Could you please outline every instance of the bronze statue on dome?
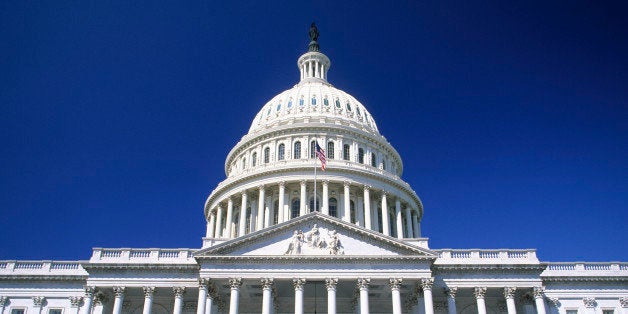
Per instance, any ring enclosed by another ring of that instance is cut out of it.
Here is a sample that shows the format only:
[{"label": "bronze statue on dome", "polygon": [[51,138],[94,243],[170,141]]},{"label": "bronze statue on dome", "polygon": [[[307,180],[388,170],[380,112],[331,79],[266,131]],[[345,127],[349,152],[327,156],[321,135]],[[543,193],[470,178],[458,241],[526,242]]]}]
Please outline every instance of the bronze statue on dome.
[{"label": "bronze statue on dome", "polygon": [[319,46],[317,41],[319,36],[319,33],[317,28],[314,22],[312,22],[309,32],[310,41],[308,49],[308,51],[313,52],[311,51],[318,52],[319,50]]}]

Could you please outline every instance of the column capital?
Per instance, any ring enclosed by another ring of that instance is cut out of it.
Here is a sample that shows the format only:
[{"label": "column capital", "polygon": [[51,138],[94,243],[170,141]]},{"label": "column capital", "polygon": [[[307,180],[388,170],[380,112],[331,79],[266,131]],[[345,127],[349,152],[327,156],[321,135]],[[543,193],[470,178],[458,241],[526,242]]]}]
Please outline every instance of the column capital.
[{"label": "column capital", "polygon": [[325,179],[323,181],[322,179],[322,184],[323,186],[327,186],[329,184],[329,180]]},{"label": "column capital", "polygon": [[628,296],[624,297],[619,297],[619,301],[620,303],[622,308],[628,308]]},{"label": "column capital", "polygon": [[243,189],[240,193],[242,197],[248,196],[247,195],[247,190],[245,189]]},{"label": "column capital", "polygon": [[[71,307],[75,308],[80,306],[83,300],[83,297],[79,296],[73,296],[69,297],[69,302],[70,300]],[[0,305],[4,305],[2,304],[0,304]]]},{"label": "column capital", "polygon": [[175,297],[183,297],[186,291],[186,287],[182,286],[177,286],[179,287],[173,287],[173,292]]},{"label": "column capital", "polygon": [[106,300],[105,301],[106,295],[101,291],[96,291],[98,292],[94,293],[93,304],[96,305],[103,305],[103,304]]},{"label": "column capital", "polygon": [[209,278],[198,278],[199,289],[204,289],[206,290],[208,286],[210,281]]},{"label": "column capital", "polygon": [[45,300],[45,297],[41,296],[34,296],[36,297],[32,297],[34,307],[41,307],[43,304]]},{"label": "column capital", "polygon": [[474,290],[474,294],[477,300],[478,299],[484,299],[487,288],[485,287],[475,287]]},{"label": "column capital", "polygon": [[144,294],[146,298],[152,297],[156,290],[157,290],[156,287],[146,286],[144,286],[143,289]]},{"label": "column capital", "polygon": [[331,290],[336,290],[336,287],[338,282],[338,278],[326,278],[325,280],[325,284],[328,291]]},{"label": "column capital", "polygon": [[303,187],[305,186],[307,181],[305,180],[300,180],[300,184],[302,188]]},{"label": "column capital", "polygon": [[507,299],[514,299],[514,298],[516,291],[517,288],[515,287],[505,287],[504,290],[504,297]]},{"label": "column capital", "polygon": [[240,277],[236,278],[229,278],[229,284],[232,290],[235,289],[239,289],[242,284],[242,278],[238,278]]},{"label": "column capital", "polygon": [[124,296],[126,287],[122,286],[114,286],[113,289],[113,291],[116,297],[119,297]]},{"label": "column capital", "polygon": [[368,185],[364,185],[363,187],[364,191],[368,191],[373,187],[369,185]]},{"label": "column capital", "polygon": [[357,288],[360,290],[368,290],[370,283],[370,278],[358,278],[357,281]]},{"label": "column capital", "polygon": [[302,278],[294,278],[293,281],[293,283],[295,290],[302,290],[304,285],[305,285],[306,281],[306,279]]},{"label": "column capital", "polygon": [[389,283],[391,290],[398,290],[400,287],[403,280],[402,278],[390,278],[389,281]]},{"label": "column capital", "polygon": [[389,193],[389,191],[383,190],[381,190],[382,197],[385,198]]},{"label": "column capital", "polygon": [[259,186],[257,187],[259,191],[261,191],[265,189],[265,185],[263,184],[259,184],[261,185],[257,185]]},{"label": "column capital", "polygon": [[[4,296],[0,296],[0,308],[6,306],[6,305],[8,302],[8,297]],[[71,296],[70,298],[72,298]]]},{"label": "column capital", "polygon": [[262,278],[261,280],[262,288],[265,289],[271,289],[273,287],[274,279],[272,278]]},{"label": "column capital", "polygon": [[540,286],[538,287],[533,287],[533,294],[535,299],[542,298],[544,297],[544,291],[545,291],[544,287]]},{"label": "column capital", "polygon": [[95,287],[93,286],[84,286],[84,291],[86,296],[88,297],[92,297],[94,295],[95,291]]},{"label": "column capital", "polygon": [[585,306],[585,307],[590,308],[594,308],[596,304],[597,303],[595,298],[591,297],[585,297],[582,299]]},{"label": "column capital", "polygon": [[350,181],[346,180],[347,181],[343,181],[343,186],[347,187],[351,185],[352,183]]},{"label": "column capital", "polygon": [[447,287],[445,291],[449,298],[455,299],[458,288],[459,287]]},{"label": "column capital", "polygon": [[422,278],[420,283],[423,290],[431,290],[433,286],[434,280],[434,278]]},{"label": "column capital", "polygon": [[278,184],[280,187],[284,187],[285,185],[285,181],[279,181]]}]

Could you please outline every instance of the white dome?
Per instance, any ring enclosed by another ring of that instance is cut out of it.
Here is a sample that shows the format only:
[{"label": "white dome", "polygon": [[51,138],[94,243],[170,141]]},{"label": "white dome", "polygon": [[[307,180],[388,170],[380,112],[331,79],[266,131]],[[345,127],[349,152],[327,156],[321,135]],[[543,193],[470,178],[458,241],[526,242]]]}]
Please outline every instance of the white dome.
[{"label": "white dome", "polygon": [[320,52],[308,52],[299,58],[298,65],[301,72],[301,81],[292,88],[277,95],[264,105],[253,121],[248,134],[252,134],[273,127],[289,124],[309,122],[339,124],[353,127],[374,134],[379,134],[376,124],[371,115],[361,103],[349,94],[332,86],[326,79],[330,63],[328,58]]}]

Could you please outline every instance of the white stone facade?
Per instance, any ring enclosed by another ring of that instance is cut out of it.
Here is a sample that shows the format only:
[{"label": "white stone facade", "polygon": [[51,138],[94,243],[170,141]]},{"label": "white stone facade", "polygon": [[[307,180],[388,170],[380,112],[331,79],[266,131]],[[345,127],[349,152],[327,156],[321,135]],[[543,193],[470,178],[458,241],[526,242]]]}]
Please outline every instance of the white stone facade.
[{"label": "white stone facade", "polygon": [[[256,116],[248,132],[228,154],[225,164],[226,179],[211,192],[204,206],[207,229],[200,249],[136,249],[94,248],[91,258],[85,261],[0,261],[0,314],[198,313],[375,313],[584,314],[628,314],[628,263],[544,263],[537,259],[535,250],[431,249],[421,233],[423,206],[417,194],[402,180],[403,164],[398,153],[379,132],[373,117],[359,101],[328,83],[326,77],[332,62],[317,49],[299,57],[300,83],[271,99]],[[318,142],[327,154],[326,171],[321,171],[314,153],[312,142]]]}]

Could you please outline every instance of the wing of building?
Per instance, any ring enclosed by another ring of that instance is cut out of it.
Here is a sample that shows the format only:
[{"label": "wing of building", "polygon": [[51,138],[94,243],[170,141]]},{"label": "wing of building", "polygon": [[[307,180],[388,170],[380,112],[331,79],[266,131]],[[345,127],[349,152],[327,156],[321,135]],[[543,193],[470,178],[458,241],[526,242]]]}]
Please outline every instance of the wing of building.
[{"label": "wing of building", "polygon": [[[403,164],[398,152],[379,132],[373,116],[357,99],[331,85],[326,78],[332,62],[318,49],[318,32],[313,24],[308,51],[297,60],[301,80],[290,89],[280,93],[265,104],[253,120],[249,130],[227,155],[225,166],[226,178],[211,192],[203,207],[208,226],[200,249],[134,249],[94,248],[90,259],[83,261],[0,261],[0,314],[198,313],[380,313],[579,314],[628,314],[628,263],[548,263],[537,260],[535,249],[432,249],[420,232],[424,209],[420,198],[402,178]],[[326,171],[319,169],[324,159]],[[316,154],[316,143],[323,149]]]}]

